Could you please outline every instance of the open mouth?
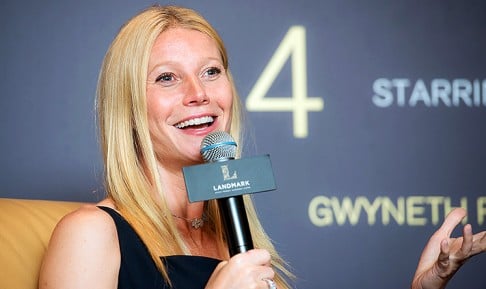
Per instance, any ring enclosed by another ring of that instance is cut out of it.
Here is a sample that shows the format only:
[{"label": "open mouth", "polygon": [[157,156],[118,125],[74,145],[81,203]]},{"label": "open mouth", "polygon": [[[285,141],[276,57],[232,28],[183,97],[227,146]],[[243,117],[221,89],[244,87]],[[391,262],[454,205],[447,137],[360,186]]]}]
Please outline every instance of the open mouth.
[{"label": "open mouth", "polygon": [[195,129],[209,127],[214,122],[214,118],[211,116],[203,116],[205,117],[196,118],[184,121],[176,124],[175,127],[181,129],[186,129],[191,128]]}]

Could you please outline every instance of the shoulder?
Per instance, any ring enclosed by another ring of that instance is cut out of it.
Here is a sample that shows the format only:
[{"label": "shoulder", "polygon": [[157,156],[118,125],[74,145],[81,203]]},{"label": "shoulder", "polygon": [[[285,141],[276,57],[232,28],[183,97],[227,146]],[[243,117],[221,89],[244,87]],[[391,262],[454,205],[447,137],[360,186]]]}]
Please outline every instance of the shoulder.
[{"label": "shoulder", "polygon": [[117,244],[117,232],[112,218],[106,213],[94,205],[84,205],[75,211],[63,217],[57,225],[53,232],[50,243],[55,244],[59,241],[67,241],[75,243],[76,245],[93,246],[113,245]]},{"label": "shoulder", "polygon": [[[112,218],[106,213],[94,205],[86,205],[62,218],[53,231],[41,270],[39,288],[110,288],[117,280],[120,261],[120,257],[117,232]],[[98,284],[91,284],[89,280],[97,280]]]},{"label": "shoulder", "polygon": [[[56,227],[56,230],[63,229],[85,229],[90,230],[105,229],[108,227],[112,227],[114,230],[114,224],[112,218],[102,210],[95,205],[88,204],[82,206],[76,210],[70,213],[63,217]],[[74,225],[82,226],[77,228],[72,228],[73,224]]]}]

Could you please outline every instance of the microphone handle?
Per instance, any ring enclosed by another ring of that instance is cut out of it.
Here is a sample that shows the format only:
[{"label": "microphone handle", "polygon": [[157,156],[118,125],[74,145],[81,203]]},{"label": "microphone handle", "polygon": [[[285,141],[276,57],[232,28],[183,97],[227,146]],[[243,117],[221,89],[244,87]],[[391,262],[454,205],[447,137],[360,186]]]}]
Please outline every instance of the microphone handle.
[{"label": "microphone handle", "polygon": [[254,248],[248,221],[242,195],[218,199],[218,203],[221,217],[225,231],[225,235],[227,240],[230,256],[233,256],[239,253],[245,252]]}]

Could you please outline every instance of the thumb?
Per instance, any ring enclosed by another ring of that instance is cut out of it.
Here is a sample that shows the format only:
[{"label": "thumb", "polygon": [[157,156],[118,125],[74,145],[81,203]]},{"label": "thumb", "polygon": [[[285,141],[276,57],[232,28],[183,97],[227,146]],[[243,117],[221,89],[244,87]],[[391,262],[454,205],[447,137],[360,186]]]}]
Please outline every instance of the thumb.
[{"label": "thumb", "polygon": [[466,210],[463,208],[455,208],[447,215],[443,223],[437,232],[438,233],[442,236],[447,237],[445,236],[449,237],[454,229],[466,216]]}]

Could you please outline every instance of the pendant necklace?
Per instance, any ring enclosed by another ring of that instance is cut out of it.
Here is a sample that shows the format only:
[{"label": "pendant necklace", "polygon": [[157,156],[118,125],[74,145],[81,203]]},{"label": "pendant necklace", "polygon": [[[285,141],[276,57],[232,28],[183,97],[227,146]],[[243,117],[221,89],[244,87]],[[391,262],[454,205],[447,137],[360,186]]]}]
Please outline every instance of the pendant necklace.
[{"label": "pendant necklace", "polygon": [[192,228],[198,230],[196,229],[202,228],[206,219],[206,216],[203,214],[201,218],[195,218],[189,219],[179,216],[172,214],[171,214],[173,217],[178,218],[184,220],[189,223],[190,223]]}]

